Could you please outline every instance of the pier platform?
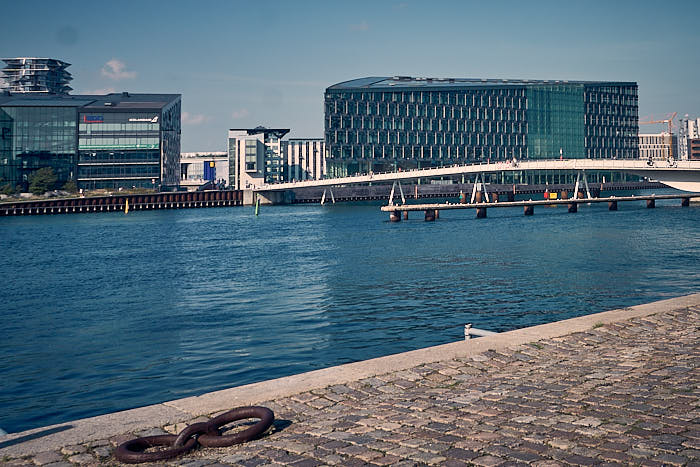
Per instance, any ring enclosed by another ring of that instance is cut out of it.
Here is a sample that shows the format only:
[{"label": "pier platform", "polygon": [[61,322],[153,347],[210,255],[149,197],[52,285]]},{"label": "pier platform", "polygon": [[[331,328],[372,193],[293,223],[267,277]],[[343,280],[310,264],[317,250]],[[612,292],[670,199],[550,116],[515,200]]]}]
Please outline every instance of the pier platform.
[{"label": "pier platform", "polygon": [[186,425],[240,405],[264,405],[276,412],[274,430],[256,441],[225,448],[202,448],[163,464],[196,466],[245,465],[345,466],[364,465],[474,465],[483,466],[516,465],[556,466],[561,465],[699,465],[700,455],[700,294],[670,299],[359,362],[83,420],[0,436],[0,465],[49,465],[53,466],[119,464],[111,457],[116,445],[133,437],[179,431]]}]

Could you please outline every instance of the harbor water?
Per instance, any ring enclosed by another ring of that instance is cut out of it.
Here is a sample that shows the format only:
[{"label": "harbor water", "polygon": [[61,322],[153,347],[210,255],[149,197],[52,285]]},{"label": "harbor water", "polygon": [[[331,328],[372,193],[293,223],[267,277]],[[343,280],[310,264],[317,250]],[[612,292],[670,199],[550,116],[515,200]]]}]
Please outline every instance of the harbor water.
[{"label": "harbor water", "polygon": [[606,205],[581,205],[577,214],[569,214],[565,207],[535,209],[535,216],[522,216],[522,208],[489,209],[487,219],[475,219],[474,210],[444,211],[436,222],[423,222],[423,213],[411,213],[411,219],[392,225],[377,204],[262,207],[258,217],[250,207],[245,207],[0,218],[3,260],[0,264],[0,428],[13,432],[170,400],[326,367],[459,340],[465,323],[487,330],[504,331],[696,292],[700,275],[700,205],[681,208],[679,200],[658,202],[656,209],[646,209],[644,202],[620,203],[618,212],[609,212]]}]

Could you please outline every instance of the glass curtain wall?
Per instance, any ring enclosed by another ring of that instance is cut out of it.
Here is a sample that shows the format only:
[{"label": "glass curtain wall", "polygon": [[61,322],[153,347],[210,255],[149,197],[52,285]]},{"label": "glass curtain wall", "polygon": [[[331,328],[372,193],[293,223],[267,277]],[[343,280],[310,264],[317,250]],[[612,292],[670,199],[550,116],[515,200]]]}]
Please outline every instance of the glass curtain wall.
[{"label": "glass curtain wall", "polygon": [[0,166],[2,170],[1,176],[4,180],[2,184],[9,183],[13,186],[20,185],[27,190],[29,178],[33,172],[42,167],[52,167],[57,177],[57,187],[74,177],[74,171],[76,155],[76,107],[3,107],[0,113]]},{"label": "glass curtain wall", "polygon": [[520,87],[504,87],[495,89],[454,90],[352,91],[327,90],[325,98],[325,140],[328,151],[328,175],[349,175],[360,172],[398,170],[493,160],[507,160],[527,157],[525,90]]},{"label": "glass curtain wall", "polygon": [[614,86],[604,85],[596,86],[590,85],[585,88],[584,98],[586,111],[585,132],[585,141],[587,156],[591,158],[618,158],[631,159],[639,157],[638,124],[638,86]]},{"label": "glass curtain wall", "polygon": [[562,86],[531,86],[526,89],[527,101],[527,121],[528,127],[527,138],[528,158],[533,159],[555,159],[561,156],[566,159],[586,157],[584,146],[584,117],[583,84]]},{"label": "glass curtain wall", "polygon": [[158,112],[140,113],[81,113],[80,117],[78,141],[79,145],[78,180],[81,188],[115,188],[121,186],[156,188],[156,184],[161,182],[160,116]]}]

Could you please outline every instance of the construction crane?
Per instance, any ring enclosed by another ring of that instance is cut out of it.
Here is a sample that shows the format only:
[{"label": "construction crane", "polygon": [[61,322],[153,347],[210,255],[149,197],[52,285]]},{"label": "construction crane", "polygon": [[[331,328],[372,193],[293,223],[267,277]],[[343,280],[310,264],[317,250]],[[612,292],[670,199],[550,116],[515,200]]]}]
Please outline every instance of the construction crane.
[{"label": "construction crane", "polygon": [[673,148],[673,121],[677,114],[677,112],[673,112],[670,117],[670,118],[662,120],[658,120],[640,121],[638,125],[647,124],[651,124],[668,123],[669,150],[669,159],[672,160],[674,159]]}]

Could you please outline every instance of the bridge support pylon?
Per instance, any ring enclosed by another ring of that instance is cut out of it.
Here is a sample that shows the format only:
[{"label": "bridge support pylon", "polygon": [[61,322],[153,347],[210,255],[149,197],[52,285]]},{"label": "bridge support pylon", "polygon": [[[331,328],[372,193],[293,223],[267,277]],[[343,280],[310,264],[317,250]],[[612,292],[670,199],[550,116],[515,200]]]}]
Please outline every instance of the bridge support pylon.
[{"label": "bridge support pylon", "polygon": [[577,213],[578,203],[572,202],[573,203],[568,203],[568,212],[571,213]]},{"label": "bridge support pylon", "polygon": [[435,221],[435,210],[433,209],[429,209],[425,211],[425,216],[424,218],[426,222],[430,222]]},{"label": "bridge support pylon", "polygon": [[609,201],[608,204],[609,211],[617,211],[618,209],[618,202],[616,201]]},{"label": "bridge support pylon", "polygon": [[649,208],[655,208],[655,200],[653,199],[648,199],[646,202],[646,207]]},{"label": "bridge support pylon", "polygon": [[525,207],[524,205],[524,215],[526,216],[530,216],[534,214],[534,206],[530,205],[526,205]]},{"label": "bridge support pylon", "polygon": [[485,207],[481,207],[476,209],[476,218],[486,218],[487,216],[487,210]]},{"label": "bridge support pylon", "polygon": [[390,214],[390,222],[400,222],[401,220],[401,213],[398,211],[391,211]]}]

